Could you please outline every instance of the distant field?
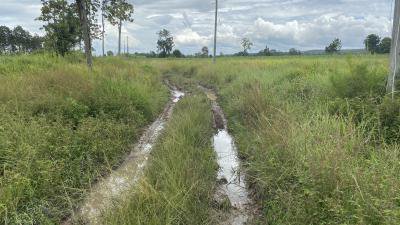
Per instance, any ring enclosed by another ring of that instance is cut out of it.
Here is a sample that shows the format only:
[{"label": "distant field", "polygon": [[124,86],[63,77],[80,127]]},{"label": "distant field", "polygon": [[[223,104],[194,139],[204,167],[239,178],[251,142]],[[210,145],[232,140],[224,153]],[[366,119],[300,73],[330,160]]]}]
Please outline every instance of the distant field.
[{"label": "distant field", "polygon": [[101,175],[109,173],[126,155],[131,144],[135,143],[142,129],[156,117],[168,99],[168,92],[162,81],[168,79],[193,94],[179,104],[171,122],[155,149],[138,192],[132,191],[132,198],[126,199],[115,209],[105,214],[105,224],[120,224],[124,221],[158,224],[213,224],[216,220],[211,198],[216,170],[209,141],[212,135],[210,114],[206,114],[209,102],[196,90],[199,83],[216,89],[220,97],[220,101],[229,121],[229,128],[235,138],[252,195],[260,211],[251,224],[400,224],[400,97],[392,100],[385,95],[385,79],[388,72],[388,57],[367,55],[219,58],[215,66],[209,59],[134,59],[112,58],[96,59],[94,72],[89,73],[79,55],[62,59],[39,55],[34,56],[0,57],[0,169],[0,220],[7,224],[47,224],[60,223],[82,199],[93,181]]}]

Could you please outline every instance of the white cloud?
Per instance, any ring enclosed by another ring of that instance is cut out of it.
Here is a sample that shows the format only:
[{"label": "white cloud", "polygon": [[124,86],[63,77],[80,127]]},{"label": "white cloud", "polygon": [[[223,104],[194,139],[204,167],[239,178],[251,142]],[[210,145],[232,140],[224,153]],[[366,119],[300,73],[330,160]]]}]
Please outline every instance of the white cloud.
[{"label": "white cloud", "polygon": [[209,36],[203,36],[189,28],[186,28],[176,34],[175,41],[178,47],[187,46],[208,46],[211,40],[211,37]]},{"label": "white cloud", "polygon": [[[363,48],[363,40],[367,34],[375,33],[381,36],[390,35],[392,12],[392,0],[281,0],[277,1],[267,0],[220,0],[220,6],[218,38],[218,52],[232,53],[240,50],[240,38],[249,37],[254,43],[254,52],[268,45],[271,49],[286,50],[292,47],[303,49],[323,48],[335,37],[341,38],[345,48]],[[134,22],[124,24],[123,36],[129,35],[131,41],[132,51],[139,51],[146,52],[156,49],[157,31],[164,28],[170,30],[175,38],[177,47],[185,53],[195,53],[203,46],[211,47],[213,35],[214,15],[214,1],[194,0],[128,0],[135,5]],[[40,32],[41,22],[33,20],[40,15],[40,0],[0,0],[0,25],[14,26],[21,25],[32,32]],[[117,50],[117,31],[116,27],[107,26],[106,50]],[[100,53],[101,41],[95,40],[96,53]]]},{"label": "white cloud", "polygon": [[256,19],[254,23],[248,32],[248,35],[259,41],[269,42],[280,42],[287,45],[291,45],[295,47],[301,47],[310,48],[323,46],[325,44],[335,37],[341,38],[345,46],[350,47],[360,47],[364,38],[371,33],[377,33],[383,35],[390,35],[390,29],[391,23],[388,19],[383,17],[369,16],[357,19],[353,16],[348,16],[341,14],[326,14],[309,21],[305,21],[301,22],[297,20],[293,20],[282,23],[276,23],[260,18]]}]

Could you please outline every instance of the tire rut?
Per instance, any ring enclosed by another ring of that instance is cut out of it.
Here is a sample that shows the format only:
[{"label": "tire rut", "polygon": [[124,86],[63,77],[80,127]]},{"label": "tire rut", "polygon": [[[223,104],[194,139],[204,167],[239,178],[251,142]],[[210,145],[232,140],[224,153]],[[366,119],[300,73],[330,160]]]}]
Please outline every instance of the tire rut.
[{"label": "tire rut", "polygon": [[74,224],[77,222],[96,225],[101,223],[100,219],[103,212],[112,206],[114,201],[119,199],[123,199],[125,194],[129,194],[131,189],[135,186],[143,175],[146,166],[152,149],[165,127],[173,112],[174,107],[185,94],[177,88],[166,81],[166,85],[169,87],[171,94],[171,98],[165,107],[163,111],[156,121],[155,121],[147,128],[130,154],[121,165],[118,169],[114,170],[110,175],[101,179],[96,183],[94,185],[90,191],[90,193],[84,202],[83,205],[70,219],[63,223],[65,225]]}]

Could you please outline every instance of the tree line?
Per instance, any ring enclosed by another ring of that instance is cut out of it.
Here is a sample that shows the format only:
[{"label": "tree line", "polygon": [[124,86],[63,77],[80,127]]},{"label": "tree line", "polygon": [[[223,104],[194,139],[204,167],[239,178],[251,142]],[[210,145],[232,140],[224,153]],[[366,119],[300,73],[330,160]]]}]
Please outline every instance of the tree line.
[{"label": "tree line", "polygon": [[[104,43],[105,37],[105,22],[108,21],[112,26],[117,26],[118,32],[118,54],[121,54],[121,31],[124,22],[133,22],[133,17],[134,7],[126,0],[77,0],[71,3],[66,0],[41,0],[42,5],[41,10],[41,15],[36,19],[44,23],[42,28],[46,34],[44,38],[44,48],[57,54],[63,56],[77,48],[82,48],[82,43],[84,43],[85,52],[88,59],[88,64],[91,64],[92,41],[95,39],[103,39],[102,49],[103,55],[105,55]],[[99,12],[101,15],[101,26],[98,23]]]},{"label": "tree line", "polygon": [[35,34],[31,34],[31,33],[20,26],[17,26],[13,28],[10,28],[6,26],[0,26],[0,54],[24,53],[28,53],[42,49],[43,45],[43,38]]},{"label": "tree line", "polygon": [[[91,65],[92,43],[94,39],[102,39],[102,55],[105,55],[105,21],[118,28],[118,55],[121,55],[121,39],[122,27],[125,22],[133,22],[134,6],[126,0],[76,0],[72,2],[65,0],[41,0],[42,5],[41,10],[41,15],[36,19],[44,23],[42,28],[45,32],[45,36],[32,35],[20,26],[13,28],[9,28],[5,26],[0,26],[0,53],[16,53],[21,52],[28,53],[42,48],[62,56],[78,48],[81,49],[83,44],[86,55],[88,59],[88,64]],[[157,33],[158,37],[157,44],[157,53],[153,51],[148,54],[144,54],[148,57],[186,57],[180,50],[175,49],[174,39],[170,31],[163,29]],[[257,53],[248,53],[254,45],[249,38],[243,38],[241,41],[242,50],[233,55],[243,56],[301,55],[302,51],[292,48],[287,52],[282,52],[272,49],[267,46]],[[391,39],[387,37],[382,39],[377,34],[372,34],[367,36],[364,42],[366,50],[373,54],[384,54],[390,52],[391,43]],[[335,38],[325,49],[326,54],[333,54],[341,51],[342,45],[340,38]],[[193,57],[209,57],[209,48],[205,46]],[[99,13],[101,17],[101,24],[98,23]],[[113,52],[108,51],[106,55],[113,55]]]}]

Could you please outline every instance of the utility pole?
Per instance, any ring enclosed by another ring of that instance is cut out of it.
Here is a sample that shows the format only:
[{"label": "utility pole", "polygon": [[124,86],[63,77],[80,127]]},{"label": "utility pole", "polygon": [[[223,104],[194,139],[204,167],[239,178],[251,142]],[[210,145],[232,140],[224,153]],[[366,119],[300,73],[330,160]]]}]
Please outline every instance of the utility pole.
[{"label": "utility pole", "polygon": [[400,23],[399,25],[400,19],[400,0],[395,0],[394,15],[392,35],[391,55],[390,64],[390,73],[388,77],[387,86],[387,93],[391,93],[393,99],[396,91],[396,84],[397,76],[399,75],[400,63]]},{"label": "utility pole", "polygon": [[124,49],[123,50],[125,56],[126,53],[126,42],[124,40]]},{"label": "utility pole", "polygon": [[218,17],[218,0],[216,0],[215,15],[215,19],[214,36],[214,41],[213,58],[213,63],[217,62],[216,61],[216,56],[217,40],[217,33]]},{"label": "utility pole", "polygon": [[127,54],[129,54],[129,41],[128,36],[126,36],[127,50]]}]

